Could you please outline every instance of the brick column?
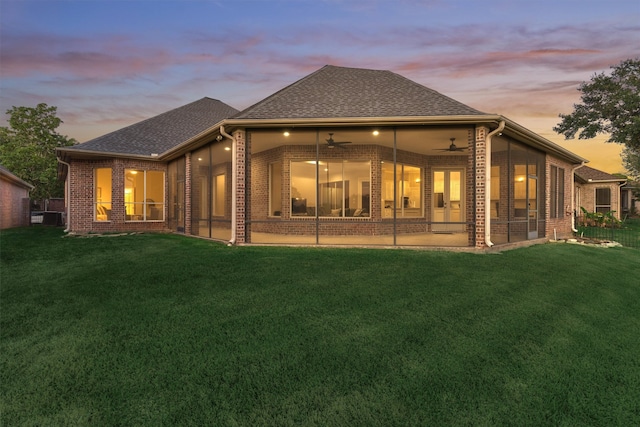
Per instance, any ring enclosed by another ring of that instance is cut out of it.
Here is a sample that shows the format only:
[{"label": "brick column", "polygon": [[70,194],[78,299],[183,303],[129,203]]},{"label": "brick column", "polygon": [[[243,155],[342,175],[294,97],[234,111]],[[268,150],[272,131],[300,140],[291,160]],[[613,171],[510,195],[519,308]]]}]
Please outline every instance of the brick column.
[{"label": "brick column", "polygon": [[192,152],[185,153],[185,192],[184,196],[185,198],[184,202],[185,228],[184,232],[188,235],[192,233],[191,214],[191,208],[192,170]]},{"label": "brick column", "polygon": [[246,148],[245,131],[241,129],[233,132],[234,141],[236,146],[234,163],[236,161],[236,176],[232,178],[236,180],[236,199],[232,202],[236,204],[236,242],[238,244],[247,242],[246,217],[246,179],[247,175],[246,166]]},{"label": "brick column", "polygon": [[485,248],[485,228],[486,208],[485,204],[486,184],[486,174],[487,168],[491,166],[486,164],[486,136],[489,129],[483,126],[480,126],[476,128],[475,148],[476,146],[475,157],[475,237],[475,248]]}]

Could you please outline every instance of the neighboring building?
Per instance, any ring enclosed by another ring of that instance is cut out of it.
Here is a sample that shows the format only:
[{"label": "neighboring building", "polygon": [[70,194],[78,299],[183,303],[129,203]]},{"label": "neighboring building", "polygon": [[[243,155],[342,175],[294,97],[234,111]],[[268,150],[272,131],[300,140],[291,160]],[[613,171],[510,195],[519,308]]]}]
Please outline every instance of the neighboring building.
[{"label": "neighboring building", "polygon": [[603,213],[612,212],[616,218],[621,219],[622,206],[621,193],[621,187],[626,183],[626,179],[586,166],[578,168],[575,172],[575,205],[579,211],[581,207],[590,212],[598,212]]},{"label": "neighboring building", "polygon": [[626,216],[636,216],[640,214],[640,183],[633,181],[628,181],[620,188],[621,194],[620,193],[621,201],[621,215]]},{"label": "neighboring building", "polygon": [[30,223],[30,215],[29,192],[35,187],[16,176],[4,167],[0,166],[0,229],[13,228],[13,227],[28,226]]},{"label": "neighboring building", "polygon": [[481,247],[547,237],[555,230],[558,236],[572,234],[572,170],[587,161],[501,115],[483,113],[392,72],[326,66],[240,112],[217,100],[205,98],[79,145],[57,149],[62,164],[71,165],[65,172],[68,191],[68,230],[80,233],[142,230],[171,231],[243,244],[318,244]]}]

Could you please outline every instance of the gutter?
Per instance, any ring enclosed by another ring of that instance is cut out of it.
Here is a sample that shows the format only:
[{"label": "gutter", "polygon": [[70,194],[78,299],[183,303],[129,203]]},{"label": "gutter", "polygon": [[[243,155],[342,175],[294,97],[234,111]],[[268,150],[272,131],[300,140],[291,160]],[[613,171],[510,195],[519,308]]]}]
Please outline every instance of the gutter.
[{"label": "gutter", "polygon": [[224,125],[220,125],[220,134],[224,137],[232,141],[232,193],[231,198],[232,202],[231,211],[231,238],[227,245],[231,246],[236,243],[237,235],[237,217],[236,219],[237,210],[237,158],[236,160],[237,148],[235,138],[225,131]]},{"label": "gutter", "polygon": [[506,122],[502,120],[497,128],[486,136],[485,145],[485,228],[484,232],[485,236],[485,243],[488,247],[492,247],[494,244],[491,240],[490,236],[491,216],[490,202],[491,200],[491,140],[494,135],[499,134],[504,130]]},{"label": "gutter", "polygon": [[66,217],[66,227],[64,231],[67,234],[70,230],[70,204],[71,200],[70,195],[70,164],[60,159],[60,157],[56,157],[57,161],[62,164],[67,166],[67,175],[65,179],[65,183]]}]

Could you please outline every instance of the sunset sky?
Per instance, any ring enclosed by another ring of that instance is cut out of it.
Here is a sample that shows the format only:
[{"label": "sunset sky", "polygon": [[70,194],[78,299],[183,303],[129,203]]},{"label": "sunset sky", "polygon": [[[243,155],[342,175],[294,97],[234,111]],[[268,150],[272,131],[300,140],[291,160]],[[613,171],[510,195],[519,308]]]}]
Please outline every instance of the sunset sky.
[{"label": "sunset sky", "polygon": [[[590,166],[612,173],[621,172],[620,145],[604,144],[605,137],[592,141],[567,141],[552,131],[560,113],[571,113],[573,104],[580,102],[579,84],[629,58],[640,58],[640,0],[320,0],[164,0],[59,1],[0,0],[0,109],[4,112],[13,106],[34,106],[42,102],[58,107],[58,115],[65,123],[58,131],[81,142],[207,96],[218,99],[240,110],[327,64],[391,70],[484,112],[503,115],[590,160]],[[7,116],[3,114],[0,124],[5,127]]]}]

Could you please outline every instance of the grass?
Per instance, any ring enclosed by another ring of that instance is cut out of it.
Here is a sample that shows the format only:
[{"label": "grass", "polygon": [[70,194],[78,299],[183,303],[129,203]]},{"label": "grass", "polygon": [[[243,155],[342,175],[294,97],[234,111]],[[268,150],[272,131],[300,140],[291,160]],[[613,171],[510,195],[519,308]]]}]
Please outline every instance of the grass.
[{"label": "grass", "polygon": [[173,235],[146,234],[95,238],[65,237],[57,228],[35,227],[1,231],[1,279],[0,406],[3,425],[219,425],[232,426],[353,425],[357,426],[462,425],[640,425],[640,256],[636,249],[550,244],[492,254],[389,250],[256,247],[227,247],[213,242]]}]

